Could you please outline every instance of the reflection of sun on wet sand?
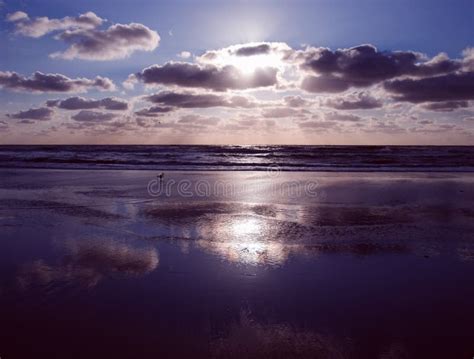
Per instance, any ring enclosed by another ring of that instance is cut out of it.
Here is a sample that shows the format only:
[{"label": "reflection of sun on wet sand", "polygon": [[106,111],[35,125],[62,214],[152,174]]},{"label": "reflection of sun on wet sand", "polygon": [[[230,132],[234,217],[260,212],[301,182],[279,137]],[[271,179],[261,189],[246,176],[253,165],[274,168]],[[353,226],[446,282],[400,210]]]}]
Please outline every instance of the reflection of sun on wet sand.
[{"label": "reflection of sun on wet sand", "polygon": [[[155,224],[163,225],[170,229],[170,237],[195,242],[194,245],[230,262],[251,265],[280,265],[286,262],[291,255],[315,256],[321,253],[349,253],[359,256],[383,253],[405,253],[411,250],[410,245],[401,241],[380,240],[387,229],[394,230],[395,226],[403,224],[411,224],[414,220],[409,211],[398,208],[393,209],[381,207],[343,206],[326,205],[314,206],[287,206],[262,204],[192,202],[178,204],[152,204],[144,210],[145,217]],[[189,244],[180,243],[183,248],[187,248]]]},{"label": "reflection of sun on wet sand", "polygon": [[281,243],[271,241],[262,237],[267,236],[266,229],[268,223],[260,218],[251,216],[234,216],[228,220],[213,226],[218,228],[218,240],[201,240],[197,241],[198,245],[202,248],[215,253],[229,261],[238,263],[254,265],[258,264],[275,265],[281,264],[286,260],[287,256],[285,246]]}]

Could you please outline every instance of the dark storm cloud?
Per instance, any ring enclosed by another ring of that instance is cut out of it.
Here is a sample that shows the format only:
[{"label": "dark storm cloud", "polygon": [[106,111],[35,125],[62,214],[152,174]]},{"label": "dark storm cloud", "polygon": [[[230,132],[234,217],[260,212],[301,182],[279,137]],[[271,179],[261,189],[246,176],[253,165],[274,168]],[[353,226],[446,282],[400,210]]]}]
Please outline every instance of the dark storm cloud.
[{"label": "dark storm cloud", "polygon": [[13,114],[7,114],[7,117],[14,119],[27,120],[49,120],[51,119],[54,112],[52,109],[45,107],[42,107],[38,108],[33,108],[23,111],[18,112]]},{"label": "dark storm cloud", "polygon": [[267,54],[270,52],[271,48],[269,44],[261,44],[259,45],[249,46],[245,46],[238,48],[234,53],[238,56],[251,56],[263,54]]},{"label": "dark storm cloud", "polygon": [[136,51],[152,51],[158,47],[160,39],[158,33],[139,23],[133,23],[129,24],[116,24],[111,26],[106,30],[89,29],[69,30],[62,32],[57,38],[71,44],[64,52],[52,54],[51,56],[66,59],[98,60],[103,61],[126,58]]},{"label": "dark storm cloud", "polygon": [[243,108],[247,108],[255,106],[254,102],[243,96],[233,96],[229,97],[220,95],[210,94],[197,94],[186,92],[181,93],[168,91],[164,91],[145,97],[147,101],[164,106],[168,106],[180,108],[199,108],[222,107]]},{"label": "dark storm cloud", "polygon": [[378,108],[382,107],[382,102],[379,100],[367,94],[359,93],[354,95],[345,97],[331,98],[324,102],[326,106],[340,110],[371,109]]},{"label": "dark storm cloud", "polygon": [[436,102],[428,103],[422,106],[425,109],[435,111],[444,112],[448,112],[453,111],[457,109],[465,108],[469,107],[469,102],[467,101],[448,101],[444,102]]},{"label": "dark storm cloud", "polygon": [[35,93],[58,92],[85,92],[91,89],[97,89],[103,91],[111,91],[115,89],[113,82],[110,79],[98,76],[94,79],[80,78],[72,79],[60,74],[45,74],[38,71],[34,73],[31,77],[25,77],[15,72],[4,72],[0,71],[0,88],[16,91],[31,92]]},{"label": "dark storm cloud", "polygon": [[7,15],[7,21],[11,22],[15,24],[15,32],[24,36],[37,38],[54,31],[73,29],[92,29],[102,24],[104,20],[92,12],[87,12],[76,17],[66,17],[59,19],[50,19],[47,17],[38,17],[30,19],[28,15],[20,10],[16,12]]},{"label": "dark storm cloud", "polygon": [[81,97],[72,97],[62,100],[48,100],[45,104],[49,107],[56,107],[61,109],[70,110],[94,109],[119,110],[123,111],[128,109],[128,102],[124,100],[116,98],[106,98],[99,100],[92,99],[88,99]]},{"label": "dark storm cloud", "polygon": [[432,102],[460,101],[474,99],[474,72],[459,72],[461,73],[449,74],[428,78],[414,79],[410,78],[390,81],[384,84],[384,88],[393,95],[394,99],[401,101],[405,101],[413,103]]},{"label": "dark storm cloud", "polygon": [[319,77],[309,76],[304,79],[302,85],[303,89],[312,92],[342,92],[351,87],[366,87],[404,75],[419,76],[430,76],[449,73],[460,69],[462,65],[461,61],[449,59],[445,54],[441,54],[426,62],[421,54],[409,51],[380,52],[373,45],[361,45],[352,48],[333,51],[326,48],[310,48],[299,52],[293,57],[298,61],[302,61],[301,66],[304,70],[316,73]]},{"label": "dark storm cloud", "polygon": [[117,114],[111,113],[107,113],[95,111],[85,110],[81,110],[80,112],[72,116],[71,118],[76,121],[81,122],[97,123],[106,122],[111,120],[117,117]]},{"label": "dark storm cloud", "polygon": [[229,89],[245,89],[272,86],[277,83],[277,69],[269,67],[261,68],[256,69],[253,73],[248,75],[244,74],[234,66],[229,65],[221,68],[213,65],[206,65],[204,66],[196,64],[179,62],[169,62],[162,66],[154,65],[149,67],[136,74],[137,78],[147,84],[175,85],[177,86],[210,89],[217,91],[225,91]]}]

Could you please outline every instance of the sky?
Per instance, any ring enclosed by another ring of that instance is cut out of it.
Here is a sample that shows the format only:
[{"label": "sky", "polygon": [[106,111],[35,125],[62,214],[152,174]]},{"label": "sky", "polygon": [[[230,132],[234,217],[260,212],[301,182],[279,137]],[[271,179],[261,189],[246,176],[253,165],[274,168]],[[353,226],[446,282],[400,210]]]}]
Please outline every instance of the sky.
[{"label": "sky", "polygon": [[337,0],[317,1],[212,1],[78,0],[74,1],[44,0],[0,0],[0,144],[357,144],[474,145],[474,1]]}]

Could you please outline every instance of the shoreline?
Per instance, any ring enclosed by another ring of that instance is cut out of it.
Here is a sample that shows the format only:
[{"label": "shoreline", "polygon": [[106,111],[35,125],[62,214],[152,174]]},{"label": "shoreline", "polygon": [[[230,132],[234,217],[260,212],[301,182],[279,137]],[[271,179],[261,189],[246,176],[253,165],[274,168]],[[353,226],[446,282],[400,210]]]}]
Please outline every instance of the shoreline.
[{"label": "shoreline", "polygon": [[[71,171],[152,171],[156,172],[160,171],[179,172],[207,172],[211,173],[218,172],[257,172],[262,173],[274,170],[275,168],[269,166],[259,169],[252,168],[246,169],[238,168],[226,169],[188,168],[167,168],[163,167],[151,168],[94,168],[48,167],[38,167],[34,166],[30,167],[1,166],[0,164],[0,170],[46,170]],[[474,173],[474,168],[467,170],[461,170],[457,168],[441,169],[431,167],[417,170],[404,168],[397,169],[393,168],[389,169],[382,169],[358,168],[354,169],[344,168],[335,168],[331,170],[327,168],[318,170],[312,169],[287,169],[278,167],[277,172],[284,172],[289,173],[293,172],[306,173],[383,173],[464,173]]]}]

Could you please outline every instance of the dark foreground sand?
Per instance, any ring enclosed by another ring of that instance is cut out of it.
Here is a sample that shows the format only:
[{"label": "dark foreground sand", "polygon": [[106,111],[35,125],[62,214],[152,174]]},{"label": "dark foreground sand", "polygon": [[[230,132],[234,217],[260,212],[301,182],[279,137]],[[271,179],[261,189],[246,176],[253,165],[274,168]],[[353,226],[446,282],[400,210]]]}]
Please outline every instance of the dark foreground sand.
[{"label": "dark foreground sand", "polygon": [[0,358],[162,358],[167,357],[270,358],[471,358],[474,354],[474,174],[326,173],[197,172],[167,173],[163,182],[151,182],[157,173],[142,171],[92,171],[0,170]]}]

